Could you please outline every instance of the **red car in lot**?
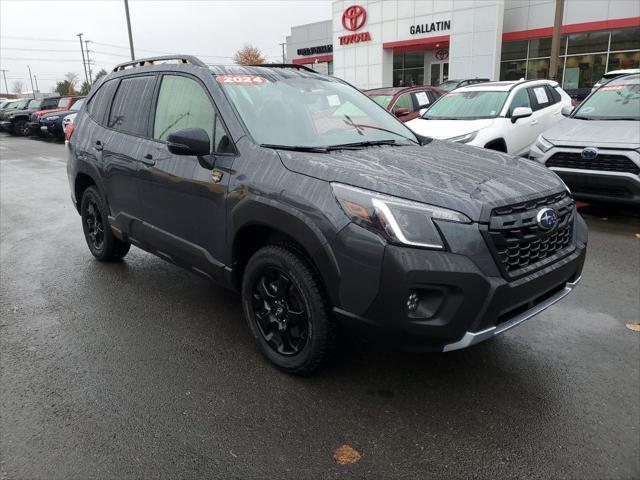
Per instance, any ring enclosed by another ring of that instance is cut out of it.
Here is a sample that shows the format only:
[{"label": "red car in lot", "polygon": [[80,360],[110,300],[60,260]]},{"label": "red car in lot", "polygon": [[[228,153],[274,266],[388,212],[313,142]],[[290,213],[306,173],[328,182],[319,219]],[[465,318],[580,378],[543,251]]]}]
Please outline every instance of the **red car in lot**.
[{"label": "red car in lot", "polygon": [[436,99],[448,92],[437,87],[429,86],[414,86],[410,87],[392,87],[367,90],[363,92],[379,104],[389,111],[395,114],[402,122],[406,122],[420,116]]}]

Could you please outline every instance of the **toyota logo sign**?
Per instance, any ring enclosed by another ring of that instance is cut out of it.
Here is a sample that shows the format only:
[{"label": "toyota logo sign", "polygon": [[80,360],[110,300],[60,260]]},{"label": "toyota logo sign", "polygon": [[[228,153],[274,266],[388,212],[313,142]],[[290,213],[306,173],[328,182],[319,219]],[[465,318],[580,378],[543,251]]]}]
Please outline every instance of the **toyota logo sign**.
[{"label": "toyota logo sign", "polygon": [[366,12],[364,8],[358,5],[353,5],[345,9],[342,16],[342,24],[345,29],[351,31],[355,31],[363,27],[365,23],[366,19]]}]

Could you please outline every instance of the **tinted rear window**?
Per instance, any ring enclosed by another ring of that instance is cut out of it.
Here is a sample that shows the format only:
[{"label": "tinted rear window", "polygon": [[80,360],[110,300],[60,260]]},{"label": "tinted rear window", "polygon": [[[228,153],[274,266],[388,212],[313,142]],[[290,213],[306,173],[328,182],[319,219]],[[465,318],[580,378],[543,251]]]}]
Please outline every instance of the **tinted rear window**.
[{"label": "tinted rear window", "polygon": [[88,105],[87,111],[91,117],[99,123],[104,124],[107,113],[116,88],[118,84],[118,80],[111,80],[104,83],[95,94],[91,98]]},{"label": "tinted rear window", "polygon": [[156,76],[139,76],[141,77],[126,78],[121,81],[114,98],[109,117],[108,127],[127,133],[135,135],[144,136],[147,134],[147,125],[154,91]]}]

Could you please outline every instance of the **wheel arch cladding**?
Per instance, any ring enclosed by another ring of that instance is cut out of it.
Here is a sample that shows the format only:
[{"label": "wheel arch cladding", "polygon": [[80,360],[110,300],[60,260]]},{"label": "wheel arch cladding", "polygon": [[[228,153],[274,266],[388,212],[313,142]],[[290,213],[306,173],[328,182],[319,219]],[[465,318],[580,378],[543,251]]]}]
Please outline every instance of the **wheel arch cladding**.
[{"label": "wheel arch cladding", "polygon": [[81,172],[76,175],[74,183],[74,193],[76,201],[76,207],[79,212],[80,210],[80,204],[85,190],[89,187],[97,184],[92,177],[85,173]]},{"label": "wheel arch cladding", "polygon": [[500,139],[495,139],[490,141],[486,143],[484,148],[491,149],[502,152],[506,153],[507,152],[507,148],[505,140],[502,138],[498,138]]},{"label": "wheel arch cladding", "polygon": [[245,264],[254,252],[266,245],[278,245],[289,246],[306,260],[321,280],[332,305],[337,305],[337,291],[340,275],[338,264],[325,236],[311,220],[304,218],[302,214],[281,204],[275,205],[256,199],[246,198],[231,211],[231,246],[230,257],[234,272],[234,282],[236,286],[240,285]]}]

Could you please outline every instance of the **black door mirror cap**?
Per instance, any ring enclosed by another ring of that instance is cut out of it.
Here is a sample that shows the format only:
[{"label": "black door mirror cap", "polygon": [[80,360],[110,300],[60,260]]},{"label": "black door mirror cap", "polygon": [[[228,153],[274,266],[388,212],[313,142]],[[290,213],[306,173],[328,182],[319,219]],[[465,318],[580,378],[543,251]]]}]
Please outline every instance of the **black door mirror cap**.
[{"label": "black door mirror cap", "polygon": [[204,129],[200,128],[186,128],[170,133],[167,138],[167,146],[169,151],[175,155],[204,156],[210,155],[211,151],[210,137]]}]

